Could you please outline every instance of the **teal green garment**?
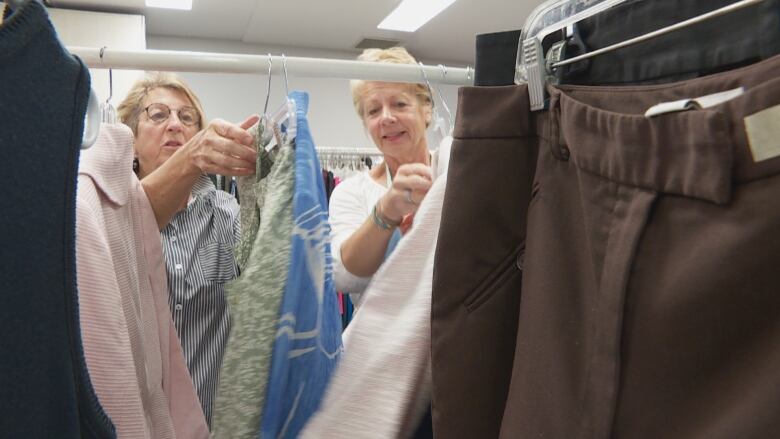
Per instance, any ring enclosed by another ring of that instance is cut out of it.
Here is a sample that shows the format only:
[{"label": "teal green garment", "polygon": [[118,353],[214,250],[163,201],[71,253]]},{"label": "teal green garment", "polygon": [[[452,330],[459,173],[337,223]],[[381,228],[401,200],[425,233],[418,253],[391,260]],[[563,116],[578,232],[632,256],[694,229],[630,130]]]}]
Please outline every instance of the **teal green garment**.
[{"label": "teal green garment", "polygon": [[239,181],[239,192],[242,196],[241,215],[242,227],[247,227],[236,250],[241,276],[227,285],[226,292],[232,324],[220,377],[220,382],[213,410],[212,434],[214,438],[235,439],[254,438],[258,436],[273,348],[279,317],[279,309],[286,282],[291,248],[293,192],[294,188],[294,148],[288,144],[282,145],[274,159],[265,151],[262,141],[258,141],[257,174],[250,178],[250,183]]},{"label": "teal green garment", "polygon": [[275,153],[268,153],[265,148],[270,139],[260,123],[248,130],[255,137],[255,148],[258,153],[256,164],[256,174],[248,177],[237,177],[238,191],[241,195],[240,212],[240,220],[243,239],[241,239],[235,249],[235,257],[240,270],[244,270],[255,242],[260,222],[260,214],[263,208],[266,188],[266,180],[270,173],[274,162]]}]

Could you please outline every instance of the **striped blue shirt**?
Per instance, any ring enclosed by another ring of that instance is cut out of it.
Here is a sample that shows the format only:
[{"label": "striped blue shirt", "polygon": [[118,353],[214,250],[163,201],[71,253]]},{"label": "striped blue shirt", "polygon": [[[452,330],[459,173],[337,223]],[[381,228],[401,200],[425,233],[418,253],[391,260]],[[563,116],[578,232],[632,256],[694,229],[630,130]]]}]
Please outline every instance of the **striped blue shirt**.
[{"label": "striped blue shirt", "polygon": [[216,393],[220,370],[230,328],[230,322],[225,294],[225,283],[237,277],[237,268],[233,248],[240,238],[239,206],[235,198],[226,192],[216,190],[208,176],[202,175],[193,188],[193,198],[185,209],[177,213],[161,233],[169,285],[169,304],[188,367],[207,420],[210,426],[212,406]]}]

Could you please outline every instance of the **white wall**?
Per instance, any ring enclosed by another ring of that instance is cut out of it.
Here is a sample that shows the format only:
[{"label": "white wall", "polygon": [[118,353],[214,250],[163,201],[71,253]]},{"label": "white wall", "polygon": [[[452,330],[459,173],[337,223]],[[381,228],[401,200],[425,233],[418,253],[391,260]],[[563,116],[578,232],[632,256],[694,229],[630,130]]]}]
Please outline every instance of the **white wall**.
[{"label": "white wall", "polygon": [[[323,146],[374,148],[353,108],[348,80],[333,79],[289,77],[289,90],[304,90],[310,94],[309,120],[315,144]],[[180,75],[194,90],[202,101],[208,118],[219,118],[237,122],[252,114],[262,113],[266,95],[267,75],[255,75],[199,73],[182,73]],[[340,59],[355,59],[356,53],[273,46],[260,46],[220,40],[190,39],[156,36],[147,36],[147,49],[232,53],[265,54],[310,57]],[[274,110],[284,101],[284,80],[282,76],[272,75],[269,110]],[[441,90],[454,116],[457,99],[457,86],[441,85]],[[420,60],[427,64],[439,64],[435,61]]]},{"label": "white wall", "polygon": [[[67,46],[103,47],[126,50],[144,50],[146,46],[145,23],[144,16],[138,15],[107,13],[48,8],[48,13],[61,41]],[[127,70],[123,71],[113,70],[113,96],[110,102],[116,107],[142,72]],[[93,89],[102,103],[108,98],[110,91],[108,70],[102,69],[90,69]]]}]

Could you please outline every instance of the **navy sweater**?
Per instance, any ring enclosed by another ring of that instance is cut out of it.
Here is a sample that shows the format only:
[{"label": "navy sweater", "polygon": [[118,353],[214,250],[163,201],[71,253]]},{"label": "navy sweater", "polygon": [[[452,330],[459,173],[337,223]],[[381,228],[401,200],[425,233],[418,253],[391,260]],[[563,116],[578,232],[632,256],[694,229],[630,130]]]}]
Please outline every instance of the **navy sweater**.
[{"label": "navy sweater", "polygon": [[32,0],[7,14],[0,27],[0,173],[3,182],[3,194],[0,198],[0,386],[0,438],[115,438],[114,428],[100,406],[88,377],[81,342],[75,272],[75,196],[79,150],[90,87],[89,72],[81,61],[69,54],[61,44],[42,4]]}]

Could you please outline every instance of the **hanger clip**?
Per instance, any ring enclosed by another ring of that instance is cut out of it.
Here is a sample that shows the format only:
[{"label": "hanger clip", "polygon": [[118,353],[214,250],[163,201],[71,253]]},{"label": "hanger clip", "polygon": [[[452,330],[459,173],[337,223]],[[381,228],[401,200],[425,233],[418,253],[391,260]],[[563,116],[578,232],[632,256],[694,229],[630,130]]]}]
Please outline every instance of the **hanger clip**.
[{"label": "hanger clip", "polygon": [[530,101],[530,109],[533,111],[544,109],[545,105],[545,94],[544,87],[546,76],[545,69],[541,62],[544,60],[541,44],[537,39],[533,38],[520,41],[516,66],[515,82],[518,84],[527,83]]}]

